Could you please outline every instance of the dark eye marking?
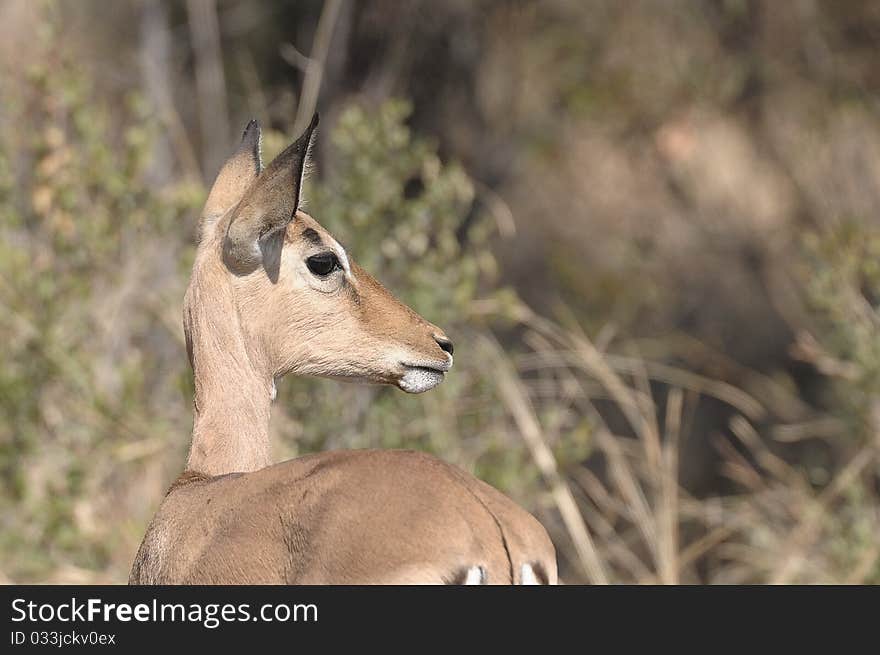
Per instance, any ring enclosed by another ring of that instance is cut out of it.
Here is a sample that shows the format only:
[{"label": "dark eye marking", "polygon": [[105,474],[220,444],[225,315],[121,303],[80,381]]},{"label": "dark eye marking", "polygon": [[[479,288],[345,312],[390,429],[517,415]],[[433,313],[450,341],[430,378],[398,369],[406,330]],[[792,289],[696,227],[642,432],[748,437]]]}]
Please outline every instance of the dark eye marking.
[{"label": "dark eye marking", "polygon": [[327,252],[311,256],[306,259],[307,266],[312,273],[319,277],[325,277],[342,268],[335,253]]},{"label": "dark eye marking", "polygon": [[323,242],[319,234],[312,228],[306,228],[302,233],[302,237],[309,242],[314,245],[323,245]]}]

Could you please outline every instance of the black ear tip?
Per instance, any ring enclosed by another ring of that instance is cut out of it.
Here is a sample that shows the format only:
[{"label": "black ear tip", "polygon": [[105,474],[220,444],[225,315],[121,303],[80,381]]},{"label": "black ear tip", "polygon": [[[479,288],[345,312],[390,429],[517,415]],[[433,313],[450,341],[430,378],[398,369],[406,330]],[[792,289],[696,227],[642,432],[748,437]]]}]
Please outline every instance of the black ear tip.
[{"label": "black ear tip", "polygon": [[309,125],[309,130],[312,130],[318,126],[319,122],[319,113],[315,112],[313,116]]},{"label": "black ear tip", "polygon": [[242,138],[243,140],[247,140],[250,136],[252,139],[254,135],[259,135],[260,131],[260,127],[259,122],[255,119],[251,119],[248,123],[243,133]]}]

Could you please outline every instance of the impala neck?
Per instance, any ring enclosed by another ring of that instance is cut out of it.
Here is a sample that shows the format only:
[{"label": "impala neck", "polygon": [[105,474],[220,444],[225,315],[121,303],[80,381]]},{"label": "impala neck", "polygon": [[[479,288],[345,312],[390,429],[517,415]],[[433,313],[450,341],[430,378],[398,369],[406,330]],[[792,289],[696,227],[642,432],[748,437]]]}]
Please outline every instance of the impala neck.
[{"label": "impala neck", "polygon": [[194,402],[195,412],[192,441],[187,462],[187,469],[213,476],[234,472],[246,472],[258,470],[270,464],[269,422],[271,403],[271,383],[246,375],[229,375],[218,384],[200,384],[197,380]]},{"label": "impala neck", "polygon": [[185,316],[185,324],[195,383],[193,436],[186,469],[214,476],[228,473],[256,471],[270,464],[269,419],[275,387],[273,377],[249,354],[230,292],[218,301],[215,294],[212,303],[206,304],[199,301],[199,286],[195,285],[189,290],[192,295]]}]

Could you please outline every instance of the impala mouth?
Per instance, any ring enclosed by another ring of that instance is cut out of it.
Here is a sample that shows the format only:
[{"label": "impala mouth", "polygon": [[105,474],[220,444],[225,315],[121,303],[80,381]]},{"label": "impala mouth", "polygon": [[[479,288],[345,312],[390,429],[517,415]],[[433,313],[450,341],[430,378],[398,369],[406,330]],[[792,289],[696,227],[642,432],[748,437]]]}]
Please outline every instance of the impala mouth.
[{"label": "impala mouth", "polygon": [[422,393],[435,387],[443,381],[446,372],[452,367],[451,356],[448,362],[421,362],[417,364],[401,363],[404,371],[398,382],[399,388],[408,393]]}]

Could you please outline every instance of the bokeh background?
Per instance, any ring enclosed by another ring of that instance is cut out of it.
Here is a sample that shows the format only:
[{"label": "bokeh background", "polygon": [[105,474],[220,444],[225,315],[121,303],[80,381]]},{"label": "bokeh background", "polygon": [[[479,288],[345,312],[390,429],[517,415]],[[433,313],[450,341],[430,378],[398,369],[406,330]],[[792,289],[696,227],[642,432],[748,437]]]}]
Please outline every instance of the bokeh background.
[{"label": "bokeh background", "polygon": [[493,483],[532,511],[552,533],[565,583],[817,583],[880,582],[880,4],[867,0],[517,1],[475,0],[123,1],[6,0],[0,3],[0,573],[3,582],[123,582],[148,520],[185,461],[191,426],[191,380],[181,328],[181,304],[193,256],[196,217],[213,177],[251,116],[263,122],[265,158],[280,150],[316,108],[323,114],[314,172],[307,186],[309,209],[373,273],[456,341],[456,367],[441,387],[421,396],[325,381],[286,379],[280,385],[271,426],[278,459],[327,448],[380,446],[427,449]]}]

